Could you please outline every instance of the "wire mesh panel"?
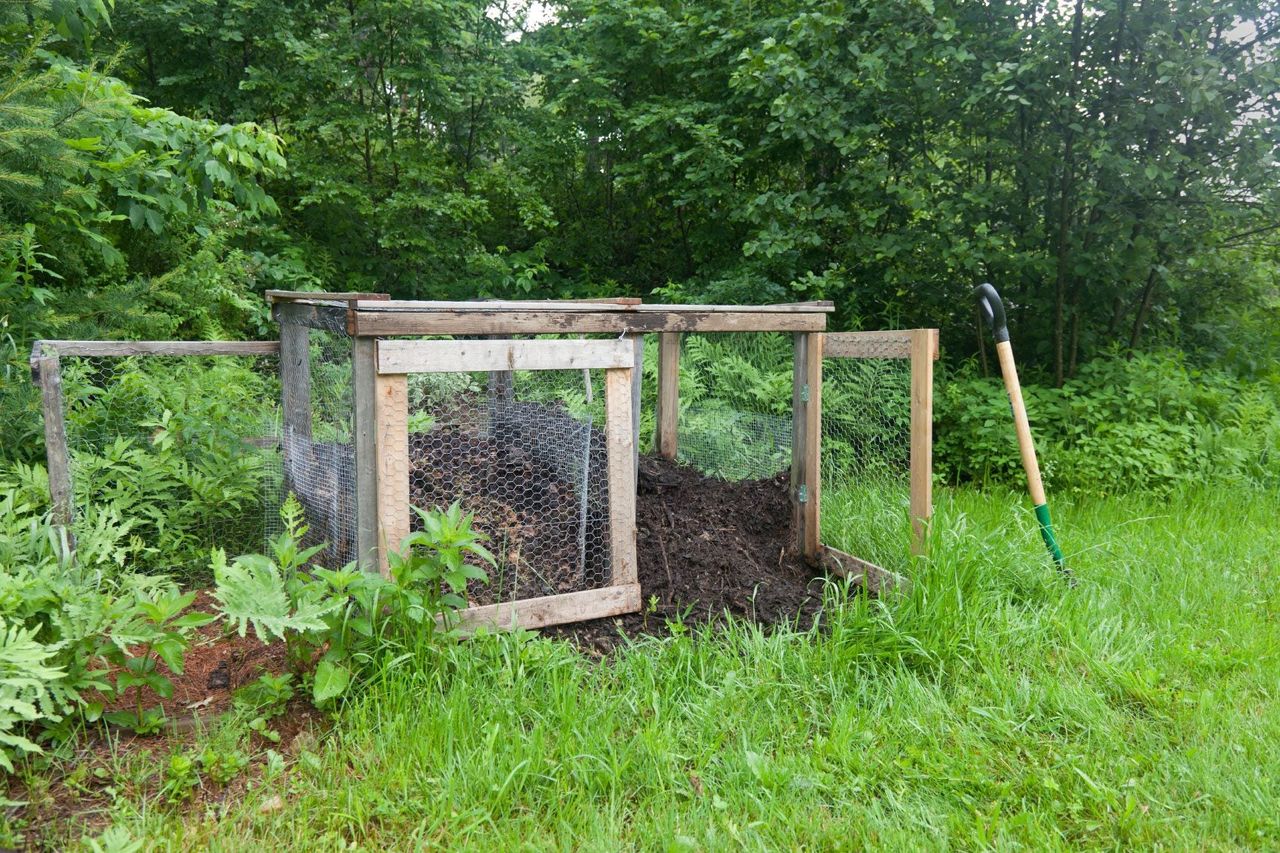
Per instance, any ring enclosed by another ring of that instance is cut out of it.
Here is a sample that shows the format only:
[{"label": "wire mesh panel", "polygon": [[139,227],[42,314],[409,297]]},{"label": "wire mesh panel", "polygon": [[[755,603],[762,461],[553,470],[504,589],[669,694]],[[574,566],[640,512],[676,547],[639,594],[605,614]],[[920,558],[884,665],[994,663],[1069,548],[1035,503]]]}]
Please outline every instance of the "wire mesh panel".
[{"label": "wire mesh panel", "polygon": [[684,335],[679,368],[678,461],[711,476],[729,480],[765,479],[790,468],[792,443],[792,384],[793,340],[789,333],[748,332]]},{"label": "wire mesh panel", "polygon": [[[497,562],[488,584],[473,583],[468,595],[472,604],[489,604],[600,588],[610,584],[609,485],[605,435],[603,370],[514,371],[471,373],[413,373],[408,378],[409,496],[411,505],[424,508],[445,507],[456,501],[474,517],[474,527],[484,533]],[[410,528],[418,529],[422,521],[414,515]]]},{"label": "wire mesh panel", "polygon": [[288,334],[305,334],[305,348],[292,368],[282,371],[283,382],[287,383],[286,404],[290,411],[280,420],[284,476],[283,491],[294,495],[302,506],[309,529],[305,544],[311,546],[324,543],[328,546],[315,560],[331,567],[343,566],[356,558],[355,461],[353,434],[354,399],[352,341],[343,328],[293,327],[286,317],[282,323],[282,341]]},{"label": "wire mesh panel", "polygon": [[260,550],[279,501],[281,470],[276,430],[279,390],[275,355],[79,355],[63,353],[60,357],[63,416],[73,500],[74,528],[83,535],[111,515],[126,523],[127,538],[115,543],[119,555],[141,568],[199,576],[208,570],[211,548],[220,547],[231,553]]},{"label": "wire mesh panel", "polygon": [[856,354],[840,355],[839,335],[828,335],[823,366],[821,459],[823,490],[820,521],[823,543],[889,568],[903,565],[907,556],[910,531],[911,415],[911,362],[904,344],[859,338]]}]

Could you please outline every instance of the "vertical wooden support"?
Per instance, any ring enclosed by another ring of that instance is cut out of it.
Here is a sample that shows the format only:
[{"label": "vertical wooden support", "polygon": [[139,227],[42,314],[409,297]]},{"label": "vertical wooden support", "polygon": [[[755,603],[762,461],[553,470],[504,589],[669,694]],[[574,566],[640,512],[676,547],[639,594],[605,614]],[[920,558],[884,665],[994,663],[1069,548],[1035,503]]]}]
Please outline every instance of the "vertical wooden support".
[{"label": "vertical wooden support", "polygon": [[291,311],[281,311],[279,370],[282,398],[282,412],[285,454],[290,453],[290,439],[297,438],[310,439],[312,428],[311,409],[310,342],[310,327],[291,318]]},{"label": "vertical wooden support", "polygon": [[610,544],[612,571],[611,586],[638,584],[635,515],[636,491],[635,451],[632,412],[633,386],[631,370],[624,368],[610,368],[605,371],[605,392]]},{"label": "vertical wooden support", "polygon": [[636,476],[638,477],[638,466],[640,447],[640,425],[645,337],[642,333],[631,336],[634,349],[634,364],[630,379],[631,385],[631,406],[633,461]]},{"label": "vertical wooden support", "polygon": [[664,332],[659,335],[660,344],[658,372],[658,389],[656,419],[656,450],[663,458],[674,461],[678,452],[679,370],[681,338],[680,333]]},{"label": "vertical wooden support", "polygon": [[938,329],[917,329],[910,332],[911,399],[910,406],[910,509],[912,529],[911,552],[918,555],[926,553],[929,522],[932,514],[932,420],[933,398],[933,362],[938,350]]},{"label": "vertical wooden support", "polygon": [[352,373],[354,408],[353,417],[355,481],[356,493],[355,498],[356,558],[365,570],[375,569],[378,564],[377,442],[376,437],[377,412],[376,401],[376,339],[371,337],[353,337],[352,342]]},{"label": "vertical wooden support", "polygon": [[410,531],[410,518],[407,374],[378,374],[375,381],[377,484],[378,556],[378,569],[384,577],[389,576],[388,558],[391,551],[398,551],[401,542]]},{"label": "vertical wooden support", "polygon": [[807,559],[816,560],[821,550],[820,535],[820,503],[821,493],[820,470],[822,358],[823,338],[822,333],[796,333],[794,338],[793,385],[793,434],[791,480],[793,508],[793,528],[796,538],[796,546]]},{"label": "vertical wooden support", "polygon": [[41,391],[46,447],[47,468],[54,522],[68,528],[73,521],[73,497],[63,407],[60,358],[56,355],[40,355],[34,362]]}]

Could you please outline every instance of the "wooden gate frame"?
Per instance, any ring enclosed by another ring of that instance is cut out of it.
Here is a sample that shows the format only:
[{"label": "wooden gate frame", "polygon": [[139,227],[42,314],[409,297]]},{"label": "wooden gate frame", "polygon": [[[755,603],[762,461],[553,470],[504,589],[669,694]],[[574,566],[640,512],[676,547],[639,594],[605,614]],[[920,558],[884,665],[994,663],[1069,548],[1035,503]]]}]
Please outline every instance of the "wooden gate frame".
[{"label": "wooden gate frame", "polygon": [[407,379],[410,373],[451,373],[484,371],[604,369],[605,373],[605,429],[608,488],[611,582],[607,587],[468,608],[461,613],[462,627],[533,628],[636,612],[642,607],[637,571],[635,509],[636,460],[633,427],[633,372],[636,368],[636,347],[632,340],[377,340],[376,344],[373,402],[376,470],[377,565],[384,576],[388,570],[388,556],[410,532],[410,511]]},{"label": "wooden gate frame", "polygon": [[[826,333],[821,358],[898,358],[910,360],[910,484],[911,553],[921,556],[927,552],[928,533],[932,512],[932,460],[933,362],[939,358],[939,330],[930,328],[908,330]],[[819,365],[819,385],[821,381],[821,369]]]}]

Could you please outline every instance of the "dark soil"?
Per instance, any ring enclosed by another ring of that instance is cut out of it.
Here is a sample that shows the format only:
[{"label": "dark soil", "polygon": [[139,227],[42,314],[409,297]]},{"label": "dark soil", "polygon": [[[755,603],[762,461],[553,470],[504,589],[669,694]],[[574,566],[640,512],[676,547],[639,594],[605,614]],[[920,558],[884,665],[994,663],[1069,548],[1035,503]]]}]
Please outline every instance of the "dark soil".
[{"label": "dark soil", "polygon": [[729,614],[770,626],[789,621],[805,629],[813,624],[820,612],[821,582],[793,545],[788,478],[784,473],[767,480],[731,482],[703,476],[695,470],[661,459],[641,458],[637,502],[637,537],[638,571],[646,612],[656,597],[656,609],[647,612],[546,629],[544,635],[569,639],[588,653],[607,654],[628,637],[667,633],[667,621],[678,618],[686,625],[711,622]]}]

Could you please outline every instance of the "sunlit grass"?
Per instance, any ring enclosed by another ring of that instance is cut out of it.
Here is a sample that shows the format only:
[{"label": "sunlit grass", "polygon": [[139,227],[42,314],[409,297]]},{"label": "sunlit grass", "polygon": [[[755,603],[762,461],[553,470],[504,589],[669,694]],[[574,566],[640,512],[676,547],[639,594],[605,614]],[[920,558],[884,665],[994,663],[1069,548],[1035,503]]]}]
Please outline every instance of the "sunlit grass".
[{"label": "sunlit grass", "polygon": [[[117,804],[114,817],[134,833],[173,848],[258,849],[407,848],[657,850],[1015,847],[1046,849],[1077,847],[1269,848],[1280,844],[1280,729],[1275,495],[1205,492],[1166,501],[1138,499],[1055,504],[1062,542],[1080,583],[1068,588],[1049,564],[1022,496],[940,493],[930,559],[898,567],[912,578],[909,591],[876,602],[832,589],[826,630],[763,633],[748,624],[638,643],[606,664],[589,663],[565,644],[526,636],[479,639],[441,653],[429,649],[386,668],[377,684],[342,711],[332,734],[262,789],[250,791],[224,815],[192,815],[137,802]],[[888,563],[892,528],[868,540]],[[858,497],[828,493],[827,500],[843,501],[855,526]],[[285,808],[263,813],[261,802],[278,793]]]}]

